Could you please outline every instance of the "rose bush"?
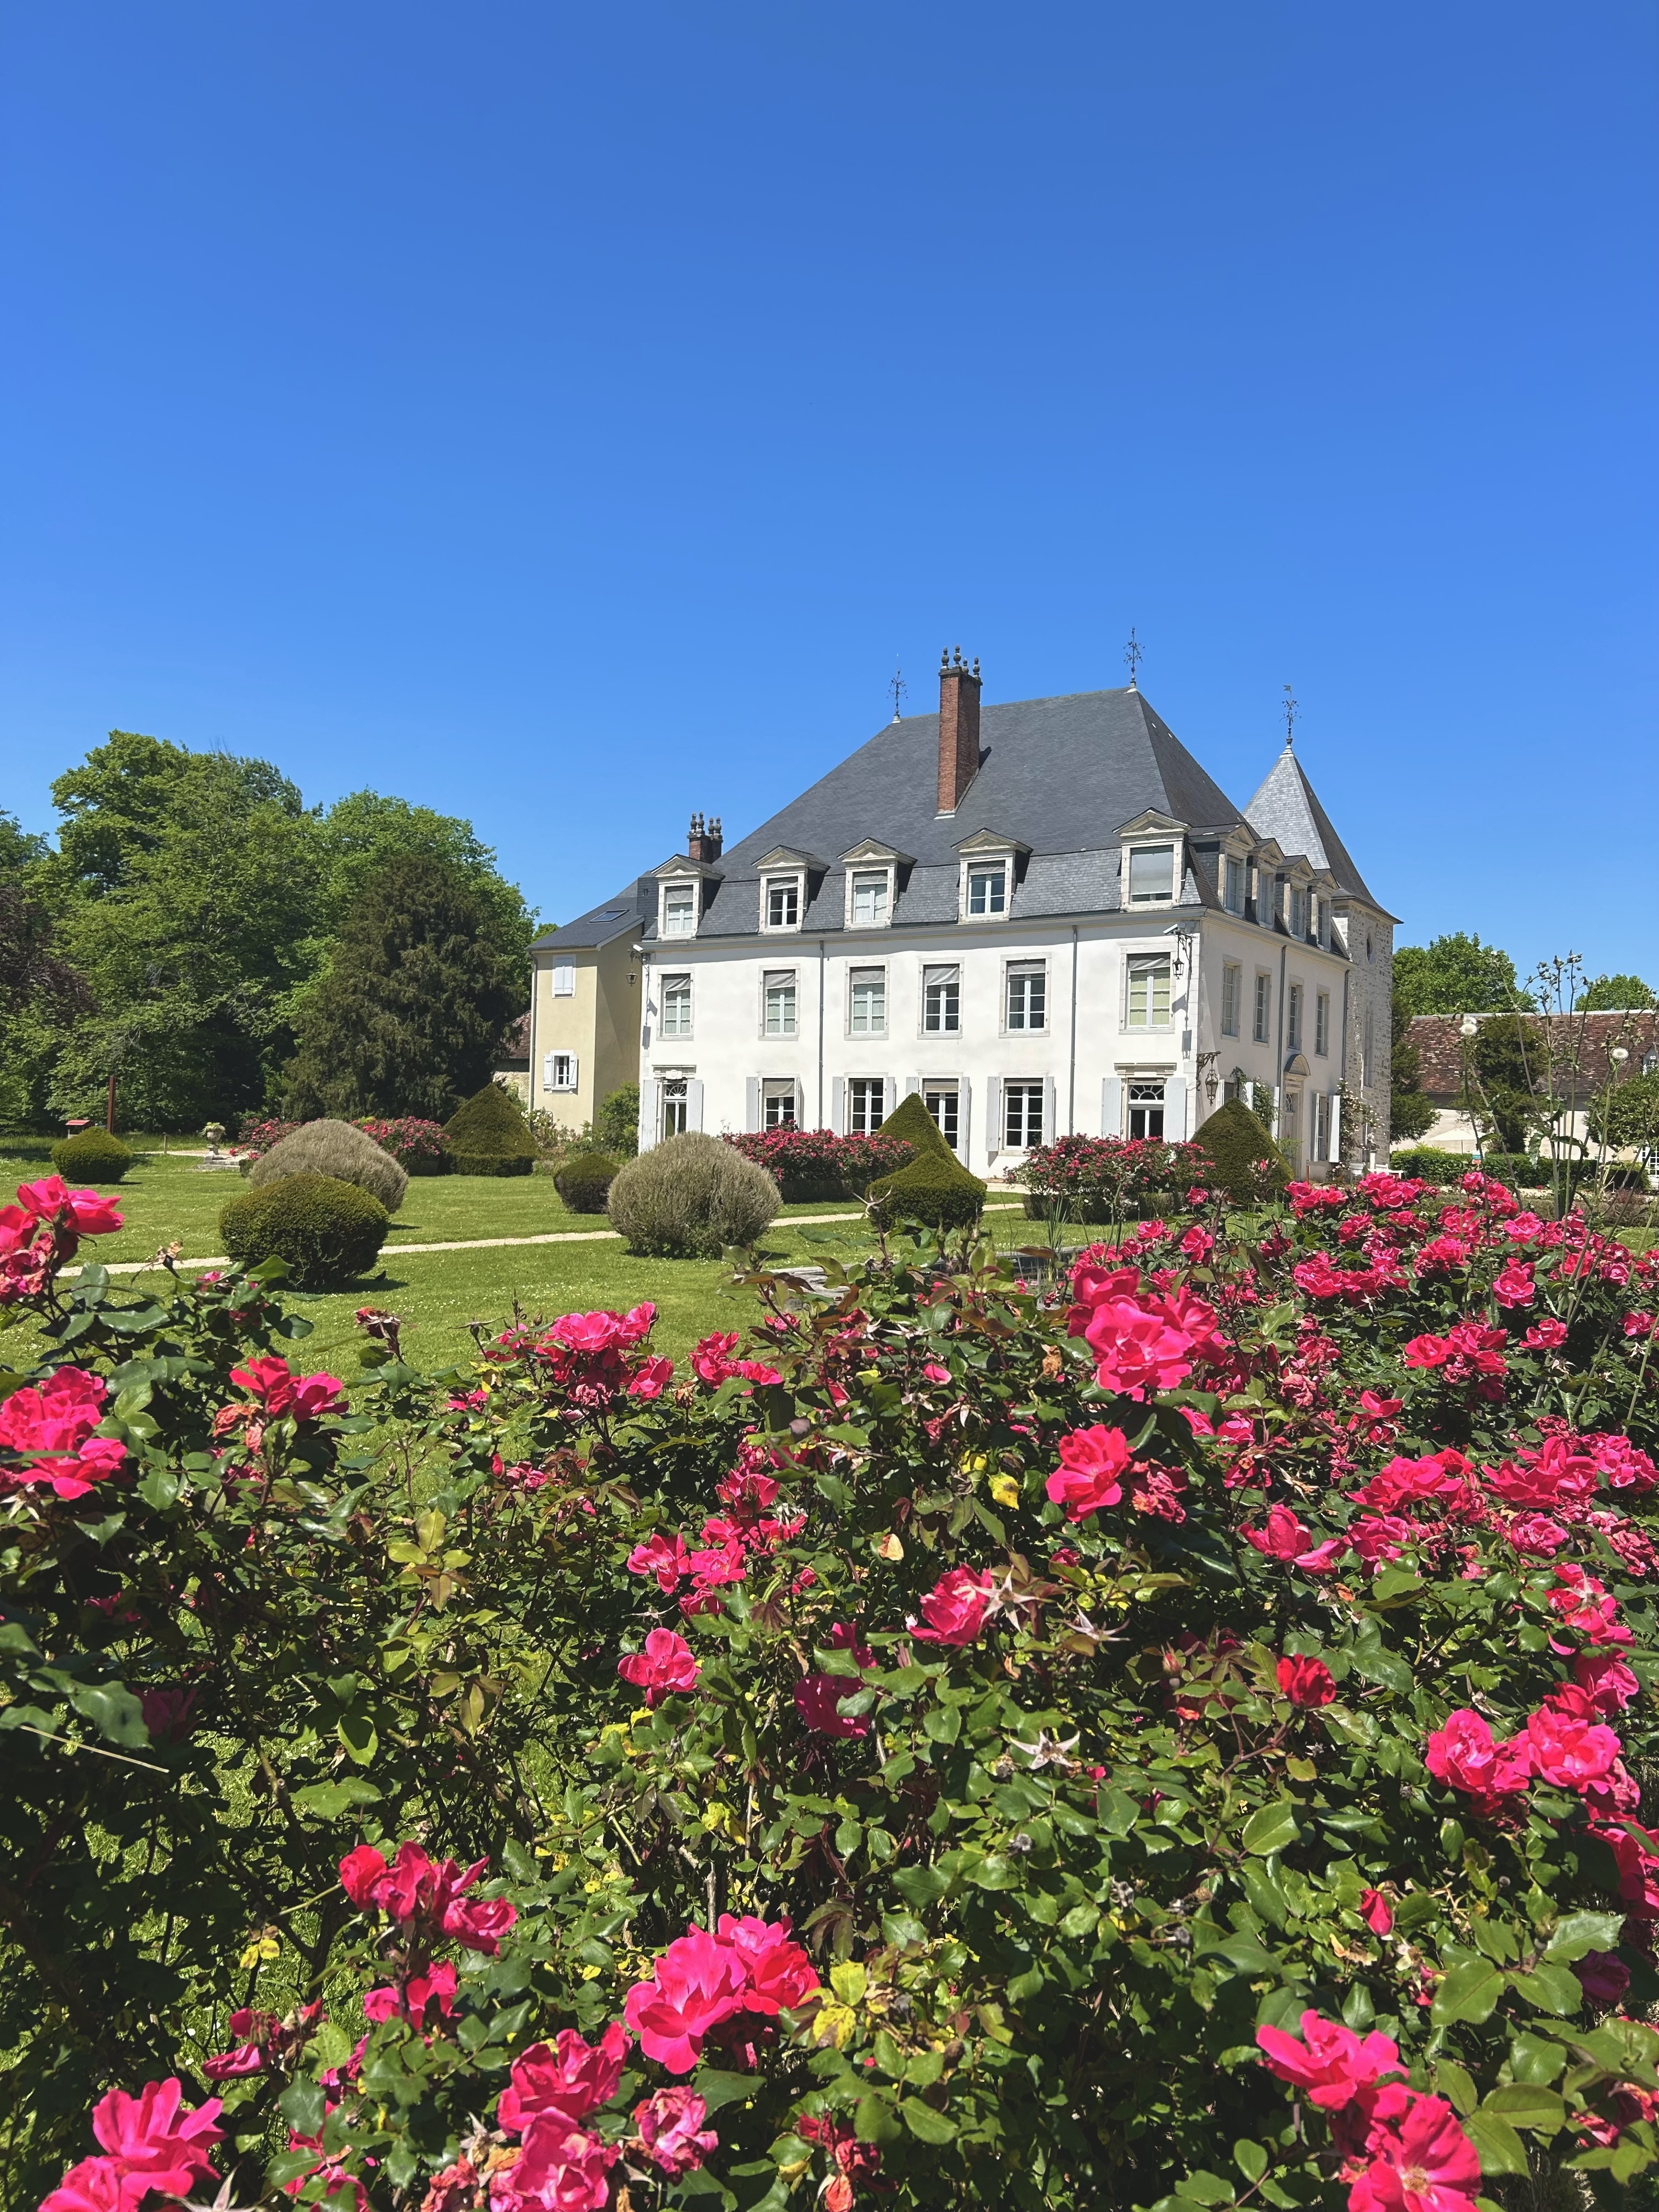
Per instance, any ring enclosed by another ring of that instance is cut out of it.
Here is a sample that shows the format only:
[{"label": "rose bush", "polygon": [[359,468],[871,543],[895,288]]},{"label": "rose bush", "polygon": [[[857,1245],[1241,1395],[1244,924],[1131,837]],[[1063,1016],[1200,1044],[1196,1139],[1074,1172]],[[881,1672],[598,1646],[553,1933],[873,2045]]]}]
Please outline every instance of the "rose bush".
[{"label": "rose bush", "polygon": [[832,1199],[861,1194],[873,1182],[907,1165],[914,1157],[914,1148],[906,1139],[875,1133],[866,1135],[842,1135],[827,1128],[806,1129],[791,1126],[729,1135],[724,1139],[774,1177],[787,1203],[815,1198]]},{"label": "rose bush", "polygon": [[1045,1302],[972,1253],[951,1273],[894,1256],[794,1310],[766,1276],[755,1344],[708,1339],[679,1376],[650,1347],[650,1308],[484,1331],[466,1370],[422,1376],[392,1315],[363,1309],[363,1371],[351,1390],[294,1362],[306,1330],[264,1279],[176,1280],[154,1299],[57,1273],[78,1238],[116,1222],[43,1185],[0,1217],[0,1291],[45,1351],[0,1389],[6,1803],[0,2018],[16,2204],[129,2212],[182,2193],[467,2212],[647,2205],[706,2195],[732,2207],[1322,2204],[1458,2212],[1567,2166],[1609,2203],[1655,2162],[1659,1844],[1640,1794],[1653,1752],[1659,1272],[1575,1218],[1547,1224],[1478,1175],[1450,1194],[1381,1175],[1352,1189],[1299,1188],[1264,1231],[1207,1200],[1084,1258],[1064,1296]]},{"label": "rose bush", "polygon": [[1027,1212],[1036,1216],[1061,1212],[1070,1220],[1119,1222],[1176,1205],[1200,1177],[1206,1163],[1200,1148],[1194,1144],[1158,1139],[1067,1135],[1030,1151],[1008,1179],[1028,1191]]}]

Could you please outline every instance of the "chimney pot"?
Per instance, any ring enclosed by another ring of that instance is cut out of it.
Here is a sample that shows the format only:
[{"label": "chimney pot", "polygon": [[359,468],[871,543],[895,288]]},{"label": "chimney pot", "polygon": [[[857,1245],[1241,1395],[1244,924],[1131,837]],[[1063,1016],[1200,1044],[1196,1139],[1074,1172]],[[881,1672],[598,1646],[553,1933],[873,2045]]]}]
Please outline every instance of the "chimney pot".
[{"label": "chimney pot", "polygon": [[954,813],[980,767],[980,712],[981,681],[977,659],[969,669],[957,647],[953,659],[941,659],[938,769],[938,811],[942,814]]}]

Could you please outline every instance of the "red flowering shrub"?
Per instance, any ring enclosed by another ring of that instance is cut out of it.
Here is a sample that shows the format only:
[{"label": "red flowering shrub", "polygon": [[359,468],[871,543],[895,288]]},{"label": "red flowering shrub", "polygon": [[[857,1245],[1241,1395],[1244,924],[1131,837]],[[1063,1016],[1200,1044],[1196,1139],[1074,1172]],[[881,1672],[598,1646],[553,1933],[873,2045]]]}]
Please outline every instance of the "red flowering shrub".
[{"label": "red flowering shrub", "polygon": [[251,1161],[261,1158],[279,1143],[303,1126],[301,1121],[271,1118],[247,1124],[243,1127],[233,1148],[239,1156]]},{"label": "red flowering shrub", "polygon": [[829,1129],[787,1127],[727,1135],[725,1141],[772,1175],[786,1202],[861,1195],[873,1182],[910,1164],[915,1148],[902,1139],[878,1134],[842,1136]]},{"label": "red flowering shrub", "polygon": [[1152,1139],[1127,1139],[1066,1135],[1048,1146],[1034,1148],[1009,1178],[1028,1191],[1027,1212],[1036,1215],[1059,1209],[1073,1220],[1120,1222],[1178,1204],[1192,1187],[1206,1181],[1206,1157],[1197,1146]]},{"label": "red flowering shrub", "polygon": [[1608,2199],[1659,2161],[1659,1825],[1641,1792],[1655,1757],[1659,1415],[1656,1265],[1570,1221],[1547,1224],[1478,1175],[1449,1193],[1384,1174],[1352,1189],[1302,1188],[1249,1237],[1213,1201],[1089,1255],[1049,1303],[978,1258],[952,1277],[890,1260],[797,1311],[764,1276],[755,1340],[707,1338],[683,1375],[651,1349],[653,1310],[516,1320],[459,1373],[417,1375],[391,1315],[364,1308],[364,1370],[350,1390],[291,1356],[305,1328],[255,1279],[172,1281],[162,1297],[55,1276],[59,1246],[88,1231],[64,1192],[25,1204],[12,1232],[46,1356],[1,1391],[0,1729],[7,1739],[0,2027],[22,2212],[158,2212],[170,2194],[447,2212],[641,2211],[701,2193],[735,2208],[1342,2206],[1357,2212],[1465,2212],[1568,2166]]},{"label": "red flowering shrub", "polygon": [[358,1120],[356,1124],[391,1155],[411,1176],[448,1173],[453,1164],[453,1151],[442,1125],[411,1115],[390,1119],[368,1117]]}]

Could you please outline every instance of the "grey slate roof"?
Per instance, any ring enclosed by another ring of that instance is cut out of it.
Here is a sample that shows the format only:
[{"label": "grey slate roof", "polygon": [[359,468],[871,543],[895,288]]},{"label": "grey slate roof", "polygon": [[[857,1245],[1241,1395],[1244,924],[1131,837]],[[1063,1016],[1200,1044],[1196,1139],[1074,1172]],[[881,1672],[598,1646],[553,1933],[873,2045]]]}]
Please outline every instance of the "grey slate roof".
[{"label": "grey slate roof", "polygon": [[1304,854],[1317,867],[1327,869],[1342,888],[1382,910],[1330,822],[1291,748],[1287,745],[1244,812],[1249,825],[1260,836],[1274,838],[1287,854]]},{"label": "grey slate roof", "polygon": [[[933,713],[893,721],[787,806],[727,850],[706,878],[700,939],[759,934],[758,861],[779,848],[823,856],[831,865],[810,873],[805,930],[838,932],[844,927],[844,874],[836,857],[872,838],[914,858],[899,870],[894,925],[953,925],[958,918],[958,847],[978,830],[1018,841],[1030,850],[1018,870],[1010,919],[1118,910],[1121,905],[1119,830],[1150,810],[1186,823],[1193,833],[1182,905],[1218,906],[1214,839],[1241,824],[1329,870],[1361,896],[1370,897],[1315,797],[1296,769],[1304,826],[1293,830],[1243,815],[1134,687],[981,707],[980,770],[951,817],[936,814],[939,717]],[[538,941],[538,949],[581,949],[608,942],[624,929],[655,939],[657,879],[645,874],[614,899]],[[1279,791],[1277,768],[1257,799]]]}]

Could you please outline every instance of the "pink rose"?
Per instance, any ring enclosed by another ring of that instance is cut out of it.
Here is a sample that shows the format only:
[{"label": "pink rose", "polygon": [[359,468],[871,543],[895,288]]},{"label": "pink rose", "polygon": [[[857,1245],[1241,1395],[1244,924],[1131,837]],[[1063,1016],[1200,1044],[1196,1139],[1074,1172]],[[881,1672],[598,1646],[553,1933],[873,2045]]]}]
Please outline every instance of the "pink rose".
[{"label": "pink rose", "polygon": [[838,1710],[839,1699],[854,1693],[859,1685],[847,1678],[813,1672],[795,1683],[793,1695],[801,1720],[809,1730],[831,1737],[858,1738],[868,1735],[871,1725],[866,1718],[842,1715]]},{"label": "pink rose", "polygon": [[617,1673],[625,1680],[645,1689],[647,1705],[654,1709],[670,1693],[694,1689],[701,1669],[685,1640],[676,1632],[657,1627],[647,1633],[643,1650],[618,1662]]},{"label": "pink rose", "polygon": [[651,1981],[635,1984],[628,1993],[623,2013],[645,2055],[675,2073],[689,2073],[696,2063],[706,2036],[712,2028],[742,2010],[748,1977],[744,1964],[732,1947],[693,1925],[684,1936],[674,1940],[655,1963]]},{"label": "pink rose", "polygon": [[674,2179],[699,2166],[720,2144],[717,2133],[702,2129],[708,2111],[704,2100],[683,2087],[663,2088],[635,2108],[634,2119],[647,2154],[660,2170]]},{"label": "pink rose", "polygon": [[921,1602],[927,1626],[910,1626],[918,1640],[952,1646],[963,1646],[975,1641],[982,1628],[994,1587],[992,1575],[958,1566],[948,1571]]},{"label": "pink rose", "polygon": [[554,2114],[573,2127],[615,2096],[628,2053],[629,2036],[619,2022],[607,2026],[597,2045],[590,2045],[574,2029],[559,2032],[556,2050],[541,2042],[527,2049],[514,2062],[508,2087],[501,2093],[496,2124],[508,2133],[522,2134],[535,2118]]},{"label": "pink rose", "polygon": [[1048,1478],[1045,1491],[1050,1501],[1064,1505],[1067,1519],[1077,1522],[1103,1508],[1119,1503],[1122,1493],[1119,1478],[1132,1456],[1122,1430],[1097,1425],[1071,1432],[1060,1441],[1060,1469]]},{"label": "pink rose", "polygon": [[1317,1657],[1285,1656],[1278,1660],[1276,1672],[1279,1690],[1298,1706],[1318,1707],[1331,1702],[1335,1695],[1335,1682],[1328,1667]]}]

